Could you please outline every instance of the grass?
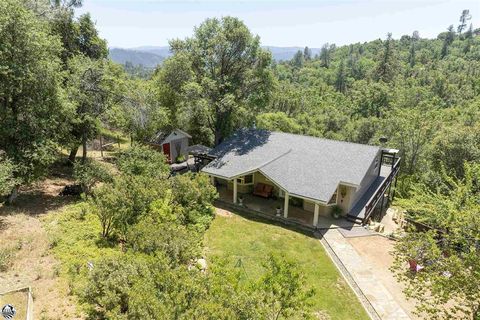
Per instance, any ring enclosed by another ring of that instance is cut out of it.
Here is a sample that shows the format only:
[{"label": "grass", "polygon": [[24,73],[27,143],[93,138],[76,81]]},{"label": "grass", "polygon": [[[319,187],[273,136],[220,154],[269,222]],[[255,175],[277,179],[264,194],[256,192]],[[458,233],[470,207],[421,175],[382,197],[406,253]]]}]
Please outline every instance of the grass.
[{"label": "grass", "polygon": [[0,296],[0,308],[7,304],[13,305],[16,311],[14,319],[26,319],[27,312],[28,298],[28,293],[25,291],[14,291],[16,292],[7,293]]},{"label": "grass", "polygon": [[119,252],[119,247],[110,247],[106,243],[102,243],[100,235],[101,231],[100,221],[97,216],[90,212],[85,212],[83,203],[65,206],[62,211],[54,215],[46,216],[43,220],[45,228],[49,237],[50,249],[56,258],[61,261],[61,269],[57,272],[67,279],[69,283],[70,290],[78,293],[77,290],[81,290],[88,273],[87,263],[95,261],[99,259]]},{"label": "grass", "polygon": [[209,258],[219,257],[228,259],[234,267],[241,260],[246,272],[247,278],[256,279],[263,273],[261,263],[269,253],[282,254],[289,259],[297,262],[301,272],[305,277],[308,284],[315,289],[315,295],[312,299],[312,311],[327,313],[330,319],[370,319],[360,303],[329,258],[318,240],[282,227],[246,219],[238,215],[226,216],[217,215],[205,237],[206,253]]}]

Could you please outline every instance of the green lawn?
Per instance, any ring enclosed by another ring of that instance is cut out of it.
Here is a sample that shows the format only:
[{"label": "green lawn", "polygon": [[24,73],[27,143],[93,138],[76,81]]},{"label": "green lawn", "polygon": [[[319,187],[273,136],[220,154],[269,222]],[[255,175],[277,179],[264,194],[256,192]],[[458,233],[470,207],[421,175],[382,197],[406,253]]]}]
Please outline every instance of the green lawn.
[{"label": "green lawn", "polygon": [[366,313],[357,298],[331,261],[318,240],[281,227],[265,223],[248,220],[238,215],[234,215],[229,217],[221,216],[216,217],[206,235],[205,243],[207,256],[227,258],[232,262],[233,268],[240,258],[248,277],[257,278],[262,272],[261,262],[270,253],[284,254],[287,258],[297,262],[308,283],[317,291],[312,301],[314,311],[321,311],[328,314],[331,319],[370,319]]}]

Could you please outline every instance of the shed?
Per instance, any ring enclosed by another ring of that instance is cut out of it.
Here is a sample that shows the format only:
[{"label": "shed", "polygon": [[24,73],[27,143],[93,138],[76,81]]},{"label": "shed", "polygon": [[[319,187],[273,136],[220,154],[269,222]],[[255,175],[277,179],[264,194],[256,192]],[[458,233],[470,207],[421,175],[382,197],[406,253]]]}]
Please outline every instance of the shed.
[{"label": "shed", "polygon": [[189,134],[177,128],[167,135],[162,132],[159,132],[150,143],[151,145],[158,146],[165,155],[169,162],[174,162],[180,156],[187,158],[188,156],[189,139],[193,138]]}]

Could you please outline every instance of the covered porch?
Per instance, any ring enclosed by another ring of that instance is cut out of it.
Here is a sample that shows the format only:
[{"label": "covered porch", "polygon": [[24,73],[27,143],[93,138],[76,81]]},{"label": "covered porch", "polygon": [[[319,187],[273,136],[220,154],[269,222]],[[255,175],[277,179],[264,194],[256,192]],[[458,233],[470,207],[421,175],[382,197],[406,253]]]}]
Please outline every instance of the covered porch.
[{"label": "covered porch", "polygon": [[[219,193],[219,201],[224,203],[236,205],[240,208],[248,210],[278,220],[292,222],[306,226],[320,229],[341,227],[344,228],[350,228],[354,226],[352,222],[342,218],[338,219],[333,218],[330,213],[331,206],[326,205],[293,196],[269,180],[259,172],[255,172],[249,177],[245,176],[240,179],[235,179],[229,180],[212,177],[211,178]],[[255,188],[259,183],[265,185],[271,186],[272,191],[270,195],[266,197],[255,195]]]}]

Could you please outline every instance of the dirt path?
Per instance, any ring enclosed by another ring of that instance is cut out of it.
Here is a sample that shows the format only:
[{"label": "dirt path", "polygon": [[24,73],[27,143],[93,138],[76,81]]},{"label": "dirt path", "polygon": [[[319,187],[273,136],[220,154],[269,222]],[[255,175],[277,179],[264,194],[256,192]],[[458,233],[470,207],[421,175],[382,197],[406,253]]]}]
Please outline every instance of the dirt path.
[{"label": "dirt path", "polygon": [[6,291],[20,287],[31,286],[33,291],[34,303],[34,319],[81,319],[74,302],[68,294],[69,289],[67,283],[58,278],[59,263],[49,251],[49,240],[41,221],[43,216],[53,214],[67,204],[76,200],[71,198],[57,196],[63,187],[71,182],[66,175],[57,174],[35,186],[22,191],[15,206],[0,206],[0,248],[11,248],[13,252],[11,262],[6,271],[0,273],[0,291]]}]

